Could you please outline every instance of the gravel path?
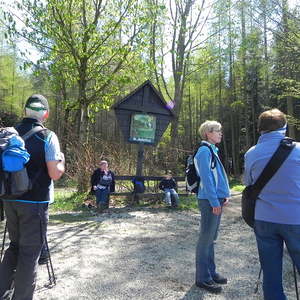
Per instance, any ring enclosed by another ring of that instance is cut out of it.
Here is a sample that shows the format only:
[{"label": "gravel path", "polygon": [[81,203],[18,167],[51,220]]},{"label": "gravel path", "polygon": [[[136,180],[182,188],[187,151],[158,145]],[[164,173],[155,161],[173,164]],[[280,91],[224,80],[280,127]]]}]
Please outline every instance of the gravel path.
[{"label": "gravel path", "polygon": [[[220,273],[228,277],[229,283],[224,287],[222,295],[212,295],[194,286],[195,258],[195,250],[198,234],[199,215],[195,212],[167,210],[163,208],[122,209],[113,209],[111,213],[104,213],[98,216],[90,216],[83,218],[81,214],[73,214],[64,215],[56,214],[51,216],[48,239],[58,284],[52,288],[45,287],[48,281],[47,269],[44,265],[39,267],[38,282],[34,300],[54,300],[62,299],[66,300],[125,299],[143,299],[147,300],[166,299],[198,300],[203,299],[262,299],[261,293],[261,286],[255,296],[253,292],[259,269],[254,236],[250,229],[240,219],[239,196],[235,196],[224,213],[216,251],[216,258]],[[287,283],[287,296],[291,299],[295,299],[295,293],[290,269],[288,262],[283,280]]]}]

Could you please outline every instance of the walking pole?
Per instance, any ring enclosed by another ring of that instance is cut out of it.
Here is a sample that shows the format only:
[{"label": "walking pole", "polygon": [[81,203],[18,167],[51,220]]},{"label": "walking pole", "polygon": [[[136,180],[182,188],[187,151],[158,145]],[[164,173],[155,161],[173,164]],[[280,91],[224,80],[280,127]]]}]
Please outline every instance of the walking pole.
[{"label": "walking pole", "polygon": [[298,290],[297,277],[295,264],[293,262],[293,268],[294,278],[295,288],[297,300],[299,300],[299,294]]},{"label": "walking pole", "polygon": [[7,223],[6,221],[5,225],[3,238],[1,251],[0,258],[0,263],[2,260],[4,250],[6,237],[7,227]]},{"label": "walking pole", "polygon": [[53,266],[51,257],[50,252],[50,250],[48,244],[47,237],[45,237],[45,243],[48,254],[47,267],[48,274],[49,278],[49,284],[52,285],[56,285],[56,279]]},{"label": "walking pole", "polygon": [[[262,268],[260,267],[258,278],[256,282],[256,285],[254,290],[254,294],[256,294],[258,292],[258,288],[260,281],[261,274],[262,272]],[[299,300],[298,298],[297,300]]]}]

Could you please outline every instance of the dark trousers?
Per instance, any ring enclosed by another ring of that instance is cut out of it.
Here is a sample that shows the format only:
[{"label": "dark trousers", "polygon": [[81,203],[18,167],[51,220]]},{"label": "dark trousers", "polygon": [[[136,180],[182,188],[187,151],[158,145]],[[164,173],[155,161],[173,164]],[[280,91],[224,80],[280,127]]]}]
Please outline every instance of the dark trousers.
[{"label": "dark trousers", "polygon": [[14,277],[15,289],[15,295],[14,300],[32,300],[36,283],[37,267],[38,259],[45,239],[48,220],[48,203],[35,203],[9,202],[4,202],[4,208],[7,220],[7,228],[10,240],[10,244],[4,255],[3,261],[0,265],[0,300],[1,300],[3,295],[9,288]]},{"label": "dark trousers", "polygon": [[106,189],[98,189],[95,191],[96,199],[96,203],[98,207],[103,208],[109,208],[109,195],[110,193],[109,188],[104,188]]}]

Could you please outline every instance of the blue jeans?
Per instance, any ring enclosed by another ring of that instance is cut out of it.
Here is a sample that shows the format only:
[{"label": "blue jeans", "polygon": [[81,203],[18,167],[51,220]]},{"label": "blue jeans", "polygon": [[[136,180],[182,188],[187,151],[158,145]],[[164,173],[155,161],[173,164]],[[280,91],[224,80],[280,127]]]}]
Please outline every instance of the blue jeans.
[{"label": "blue jeans", "polygon": [[283,247],[283,243],[285,243],[291,257],[300,274],[300,225],[294,225],[280,224],[256,220],[254,227],[261,266],[263,271],[263,284],[264,300],[287,300],[283,290],[282,281],[282,269]]},{"label": "blue jeans", "polygon": [[107,188],[105,189],[98,189],[95,191],[96,199],[96,203],[97,205],[101,204],[99,205],[104,205],[108,207],[109,203],[109,189]]},{"label": "blue jeans", "polygon": [[[214,259],[214,244],[217,238],[219,226],[220,225],[221,215],[213,215],[212,208],[208,200],[204,199],[198,199],[198,204],[200,211],[201,215],[200,228],[200,233],[196,250],[196,281],[197,283],[210,281],[217,275],[216,271],[216,267]],[[220,206],[223,203],[223,199],[220,199]]]},{"label": "blue jeans", "polygon": [[167,205],[171,205],[172,204],[171,199],[171,194],[174,197],[175,203],[177,206],[179,202],[179,198],[177,193],[175,189],[164,188],[166,189],[164,189],[165,197],[165,201]]}]

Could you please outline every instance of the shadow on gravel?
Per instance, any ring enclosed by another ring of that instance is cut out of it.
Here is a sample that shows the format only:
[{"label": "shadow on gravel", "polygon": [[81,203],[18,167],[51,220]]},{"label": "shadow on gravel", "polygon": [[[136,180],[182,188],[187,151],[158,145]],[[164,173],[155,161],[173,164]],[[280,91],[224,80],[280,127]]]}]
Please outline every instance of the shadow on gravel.
[{"label": "shadow on gravel", "polygon": [[[79,225],[77,224],[73,227],[68,226],[67,228],[63,228],[58,231],[54,233],[48,234],[48,239],[50,250],[51,252],[57,248],[57,247],[61,247],[62,241],[64,244],[68,244],[68,240],[74,240],[74,237],[81,240],[86,240],[88,241],[90,237],[93,233],[98,232],[101,225],[100,223],[87,222]],[[68,247],[65,247],[66,251]],[[58,250],[61,251],[61,249]]]},{"label": "shadow on gravel", "polygon": [[89,214],[85,212],[84,213],[78,212],[80,213],[68,213],[54,214],[49,216],[49,222],[53,222],[51,221],[66,223],[79,222],[83,221],[90,217],[90,214]]},{"label": "shadow on gravel", "polygon": [[202,292],[199,288],[197,288],[194,284],[186,293],[180,300],[200,300],[204,299],[204,293],[206,292]]}]

